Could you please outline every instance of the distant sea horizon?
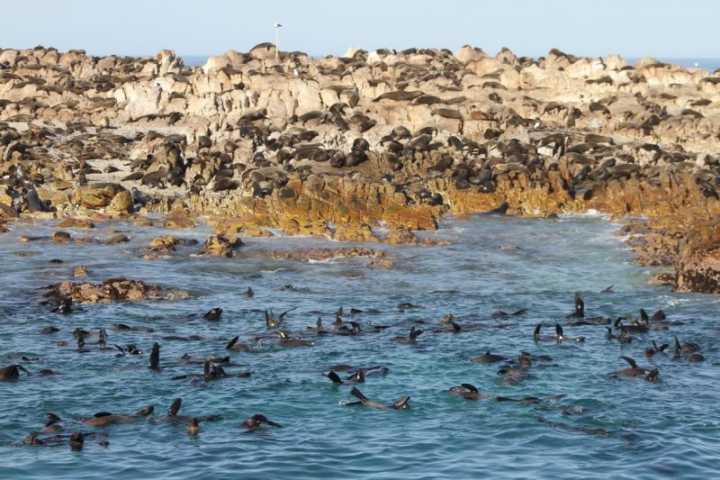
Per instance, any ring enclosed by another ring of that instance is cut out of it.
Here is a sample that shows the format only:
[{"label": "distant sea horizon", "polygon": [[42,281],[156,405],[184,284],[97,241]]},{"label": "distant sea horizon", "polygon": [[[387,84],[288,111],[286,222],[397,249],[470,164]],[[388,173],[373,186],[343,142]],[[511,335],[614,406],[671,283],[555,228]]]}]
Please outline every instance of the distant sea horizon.
[{"label": "distant sea horizon", "polygon": [[[662,62],[674,64],[689,68],[691,67],[702,68],[712,72],[720,68],[720,57],[714,58],[704,58],[700,57],[694,58],[690,57],[684,58],[662,57],[653,57]],[[211,55],[181,55],[186,65],[194,67],[204,65]],[[642,57],[625,57],[628,63],[633,65],[637,63]]]}]

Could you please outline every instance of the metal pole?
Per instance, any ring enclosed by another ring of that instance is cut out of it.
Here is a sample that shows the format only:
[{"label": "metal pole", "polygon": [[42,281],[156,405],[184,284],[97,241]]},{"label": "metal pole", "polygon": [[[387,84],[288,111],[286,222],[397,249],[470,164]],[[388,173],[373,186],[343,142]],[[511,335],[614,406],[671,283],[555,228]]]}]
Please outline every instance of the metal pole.
[{"label": "metal pole", "polygon": [[276,50],[276,62],[279,62],[280,40],[280,24],[276,24],[275,28],[276,30],[276,40],[275,44]]}]

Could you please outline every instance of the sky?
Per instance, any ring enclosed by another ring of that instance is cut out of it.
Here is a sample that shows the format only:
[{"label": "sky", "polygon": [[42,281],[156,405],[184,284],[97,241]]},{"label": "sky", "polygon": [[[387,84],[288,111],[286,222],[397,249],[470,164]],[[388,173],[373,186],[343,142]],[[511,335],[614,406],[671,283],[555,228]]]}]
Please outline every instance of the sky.
[{"label": "sky", "polygon": [[520,55],[541,56],[553,47],[578,55],[597,56],[618,53],[627,57],[698,58],[720,57],[715,25],[720,18],[720,0],[364,0],[360,1],[318,0],[0,0],[0,48],[29,48],[39,45],[56,47],[61,50],[76,48],[85,50],[92,54],[151,55],[166,47],[181,55],[214,55],[233,49],[245,52],[258,43],[275,40],[274,22],[282,22],[281,49],[305,51],[313,55],[342,54],[351,46],[372,50],[377,48],[442,47],[454,50],[468,43],[494,55],[504,45]]}]

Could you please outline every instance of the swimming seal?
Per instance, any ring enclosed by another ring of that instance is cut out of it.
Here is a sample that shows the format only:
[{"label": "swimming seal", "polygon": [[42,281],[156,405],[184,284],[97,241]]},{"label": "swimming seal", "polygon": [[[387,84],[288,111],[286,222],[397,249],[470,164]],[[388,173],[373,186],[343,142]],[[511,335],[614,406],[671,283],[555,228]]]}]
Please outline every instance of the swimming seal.
[{"label": "swimming seal", "polygon": [[4,381],[17,380],[20,378],[20,371],[24,372],[30,375],[30,372],[24,367],[20,365],[12,365],[0,369],[0,381]]},{"label": "swimming seal", "polygon": [[606,327],[607,331],[608,332],[606,336],[608,340],[616,340],[620,343],[627,344],[631,343],[633,341],[633,337],[627,332],[623,330],[621,330],[619,335],[614,334],[610,327]]},{"label": "swimming seal", "polygon": [[189,374],[172,377],[172,380],[192,379],[193,382],[198,381],[210,382],[213,381],[228,378],[248,378],[252,375],[251,371],[228,374],[223,367],[210,360],[205,360],[203,364],[203,374]]},{"label": "swimming seal", "polygon": [[290,348],[307,347],[313,346],[312,342],[299,338],[294,338],[290,337],[288,333],[284,330],[280,330],[276,332],[280,339],[280,345],[284,347]]},{"label": "swimming seal", "polygon": [[433,330],[433,333],[452,333],[457,334],[462,332],[464,329],[451,318],[449,318],[440,323],[444,323],[445,325],[444,327]]},{"label": "swimming seal", "polygon": [[656,343],[654,339],[651,346],[646,349],[644,353],[647,358],[652,358],[655,354],[659,353],[663,353],[669,346],[668,344],[664,344],[660,346],[659,347]]},{"label": "swimming seal", "polygon": [[146,417],[150,416],[154,411],[154,406],[149,405],[136,412],[137,413],[131,415],[121,414],[114,414],[107,412],[98,412],[93,417],[82,420],[82,423],[90,426],[99,427],[103,427],[118,424],[132,423]]},{"label": "swimming seal", "polygon": [[197,419],[193,417],[188,424],[187,429],[188,434],[191,436],[196,436],[199,432],[199,423]]},{"label": "swimming seal", "polygon": [[451,387],[448,391],[449,395],[459,396],[467,400],[478,400],[482,398],[480,392],[473,384],[464,383],[463,384]]},{"label": "swimming seal", "polygon": [[205,320],[212,321],[219,321],[221,317],[223,312],[223,308],[216,307],[205,313],[203,317]]},{"label": "swimming seal", "polygon": [[649,330],[649,325],[641,323],[636,323],[628,325],[625,325],[622,318],[617,318],[614,323],[614,327],[624,333],[627,334],[633,333],[638,334],[647,333]]},{"label": "swimming seal", "polygon": [[486,364],[495,363],[507,360],[507,357],[495,354],[492,354],[488,349],[484,354],[474,357],[470,358],[470,362],[471,361],[475,363],[479,363]]},{"label": "swimming seal", "polygon": [[705,360],[704,356],[699,352],[700,348],[698,344],[690,342],[682,343],[682,345],[676,335],[674,338],[674,359],[683,358],[692,363],[697,363],[701,362]]},{"label": "swimming seal", "polygon": [[347,406],[361,405],[370,408],[385,410],[404,410],[410,408],[409,402],[410,398],[409,396],[403,396],[392,404],[387,405],[374,401],[370,400],[359,390],[354,386],[350,393],[360,400],[359,401],[346,403]]},{"label": "swimming seal", "polygon": [[698,344],[689,342],[683,343],[680,342],[677,336],[674,336],[674,346],[676,354],[687,354],[694,353],[700,351],[700,348]]},{"label": "swimming seal", "polygon": [[239,336],[234,336],[226,345],[226,350],[238,352],[249,352],[251,351],[249,346],[239,341]]},{"label": "swimming seal", "polygon": [[83,449],[84,441],[84,434],[80,432],[74,432],[69,439],[69,446],[72,451],[80,451]]},{"label": "swimming seal", "polygon": [[542,324],[538,324],[535,328],[533,335],[534,342],[553,342],[560,343],[566,341],[574,341],[578,343],[582,343],[585,341],[585,337],[581,336],[573,337],[564,335],[563,327],[556,323],[555,328],[557,334],[553,336],[541,335]]},{"label": "swimming seal", "polygon": [[615,372],[612,375],[617,378],[642,378],[649,382],[654,383],[658,381],[659,370],[657,368],[651,369],[643,368],[638,366],[634,359],[624,356],[620,357],[629,364],[629,367]]},{"label": "swimming seal", "polygon": [[307,326],[306,329],[313,332],[318,335],[325,335],[329,333],[328,331],[324,329],[323,325],[322,320],[319,316],[318,318],[315,325],[316,326]]},{"label": "swimming seal", "polygon": [[360,369],[351,375],[344,381],[340,377],[335,371],[332,370],[326,375],[335,385],[365,383],[365,371],[362,369]]},{"label": "swimming seal", "polygon": [[413,326],[412,326],[408,336],[398,336],[393,338],[392,341],[399,343],[410,344],[415,344],[417,339],[423,332],[423,330],[417,329]]},{"label": "swimming seal", "polygon": [[261,414],[255,414],[244,421],[242,425],[248,432],[257,431],[263,424],[275,427],[282,428],[282,425],[270,420],[265,416]]},{"label": "swimming seal", "polygon": [[43,433],[55,433],[59,432],[63,430],[62,419],[57,415],[53,413],[48,413],[47,416],[46,422],[44,426]]},{"label": "swimming seal", "polygon": [[585,306],[584,301],[580,293],[579,292],[575,294],[575,311],[568,316],[568,318],[581,318],[585,316],[584,309]]},{"label": "swimming seal", "polygon": [[529,375],[529,370],[532,365],[532,356],[526,352],[522,352],[515,362],[498,369],[498,375],[502,375],[502,382],[509,385],[515,385],[527,379]]}]

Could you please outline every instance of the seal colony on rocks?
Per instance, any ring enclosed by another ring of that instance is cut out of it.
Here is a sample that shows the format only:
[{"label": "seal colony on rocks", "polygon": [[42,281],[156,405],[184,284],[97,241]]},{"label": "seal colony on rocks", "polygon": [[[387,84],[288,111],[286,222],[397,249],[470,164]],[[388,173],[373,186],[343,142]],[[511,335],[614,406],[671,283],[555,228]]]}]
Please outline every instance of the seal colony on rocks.
[{"label": "seal colony on rocks", "polygon": [[[188,228],[201,216],[208,217],[217,232],[202,247],[202,254],[231,258],[242,251],[238,235],[309,234],[343,240],[422,244],[413,231],[435,229],[441,215],[493,212],[530,217],[595,210],[619,217],[645,215],[649,220],[631,226],[638,235],[630,241],[641,262],[675,269],[662,280],[682,291],[720,292],[719,268],[713,260],[720,236],[720,200],[715,179],[720,171],[717,130],[720,126],[720,73],[644,60],[629,66],[622,57],[580,58],[554,49],[541,59],[518,57],[505,48],[494,57],[467,45],[454,54],[446,49],[354,51],[352,56],[314,58],[298,52],[263,55],[271,45],[244,54],[233,51],[210,59],[203,67],[189,68],[173,52],[165,50],[153,58],[91,57],[81,51],[0,49],[0,232],[19,217],[82,219],[84,228],[102,216],[141,219],[148,214],[167,214],[166,228]],[[173,250],[172,242],[147,253],[150,259]],[[60,231],[54,240],[66,242],[74,239]]]}]

